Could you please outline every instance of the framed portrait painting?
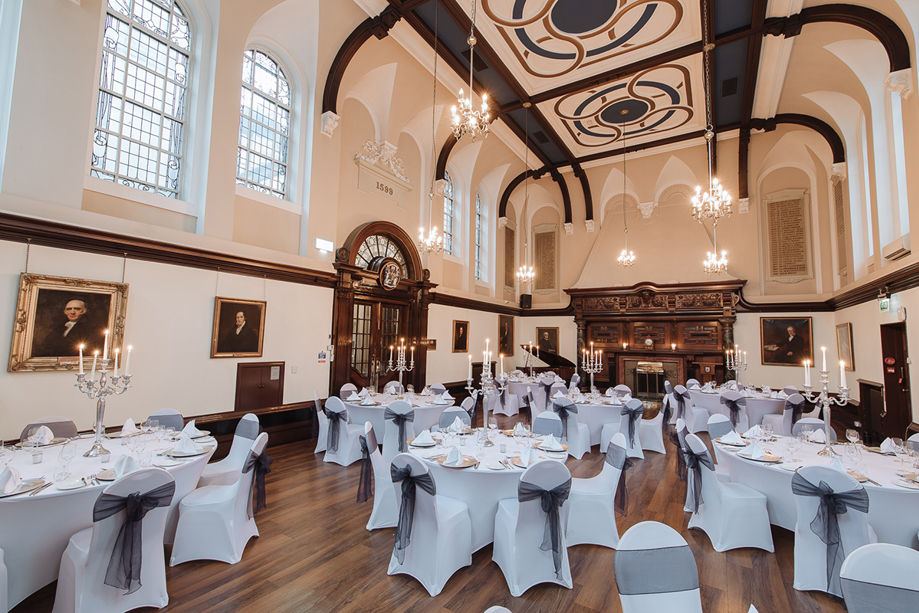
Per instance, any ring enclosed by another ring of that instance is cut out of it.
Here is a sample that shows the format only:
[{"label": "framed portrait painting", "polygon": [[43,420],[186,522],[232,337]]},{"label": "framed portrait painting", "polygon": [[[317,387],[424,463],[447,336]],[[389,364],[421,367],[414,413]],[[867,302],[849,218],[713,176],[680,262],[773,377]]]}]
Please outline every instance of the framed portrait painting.
[{"label": "framed portrait painting", "polygon": [[836,325],[837,347],[839,359],[846,363],[846,370],[850,371],[854,371],[854,352],[853,345],[852,326],[851,322]]},{"label": "framed portrait painting", "polygon": [[555,354],[558,354],[558,350],[559,342],[558,343],[559,328],[555,327],[551,328],[545,327],[537,327],[537,345],[540,351],[548,351]]},{"label": "framed portrait painting", "polygon": [[452,352],[455,353],[464,353],[468,352],[469,334],[469,322],[467,321],[453,320],[453,329]]},{"label": "framed portrait painting", "polygon": [[809,360],[813,365],[812,320],[809,316],[796,318],[760,318],[761,328],[761,352],[763,365],[780,365],[801,366],[804,360]]},{"label": "framed portrait painting", "polygon": [[216,297],[211,346],[211,358],[238,357],[262,357],[267,303],[263,301]]},{"label": "framed portrait painting", "polygon": [[122,346],[128,290],[128,284],[22,273],[19,288],[12,338],[8,372],[64,370],[77,369],[80,345],[84,346],[84,355],[91,356],[95,350],[103,354],[107,330],[110,354]]},{"label": "framed portrait painting", "polygon": [[514,356],[514,320],[513,316],[499,315],[498,349],[499,355]]}]

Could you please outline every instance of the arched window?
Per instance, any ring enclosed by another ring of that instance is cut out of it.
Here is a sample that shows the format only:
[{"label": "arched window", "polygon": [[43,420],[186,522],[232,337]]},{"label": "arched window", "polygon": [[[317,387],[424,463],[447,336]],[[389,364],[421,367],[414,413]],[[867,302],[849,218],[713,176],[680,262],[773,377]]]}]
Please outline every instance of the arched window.
[{"label": "arched window", "polygon": [[237,167],[237,183],[281,199],[287,198],[287,172],[291,111],[291,88],[286,74],[277,62],[263,51],[251,49],[245,51],[243,63]]},{"label": "arched window", "polygon": [[186,107],[188,95],[192,42],[188,16],[175,0],[108,0],[102,41],[103,51],[90,175],[109,181],[176,199],[181,197]]},{"label": "arched window", "polygon": [[487,237],[487,231],[485,211],[482,201],[480,193],[477,191],[475,206],[475,279],[478,281],[486,281],[486,257],[485,249]]},{"label": "arched window", "polygon": [[444,177],[445,182],[444,193],[444,220],[443,229],[444,233],[443,248],[444,253],[451,255],[457,255],[454,243],[456,224],[456,205],[454,195],[454,184],[448,172],[445,172]]}]

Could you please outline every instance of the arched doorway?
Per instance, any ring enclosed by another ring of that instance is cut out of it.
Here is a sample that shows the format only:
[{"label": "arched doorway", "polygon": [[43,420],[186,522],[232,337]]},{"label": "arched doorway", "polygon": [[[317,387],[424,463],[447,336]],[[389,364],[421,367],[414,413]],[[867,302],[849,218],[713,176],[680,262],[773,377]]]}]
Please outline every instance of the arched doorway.
[{"label": "arched doorway", "polygon": [[331,375],[330,393],[336,394],[342,385],[351,381],[359,387],[371,385],[376,371],[379,386],[398,378],[397,372],[387,372],[390,346],[397,345],[403,337],[407,345],[415,347],[414,369],[403,376],[404,385],[424,383],[426,371],[426,350],[418,342],[427,337],[427,322],[430,291],[435,285],[429,281],[429,272],[423,268],[419,254],[413,242],[403,230],[394,224],[380,221],[365,224],[355,229],[337,252],[334,266],[338,273],[333,316],[334,341],[336,352]]}]

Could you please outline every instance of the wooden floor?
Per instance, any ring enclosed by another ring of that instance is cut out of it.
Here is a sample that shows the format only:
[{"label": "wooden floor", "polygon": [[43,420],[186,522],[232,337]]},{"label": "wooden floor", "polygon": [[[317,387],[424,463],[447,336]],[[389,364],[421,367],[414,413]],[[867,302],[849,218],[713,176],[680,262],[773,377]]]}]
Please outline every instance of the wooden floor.
[{"label": "wooden floor", "polygon": [[[445,612],[480,613],[492,605],[503,605],[515,613],[557,612],[580,613],[621,611],[613,575],[614,550],[584,544],[568,549],[574,590],[548,584],[532,588],[519,598],[511,597],[499,567],[491,561],[491,545],[473,554],[472,565],[456,572],[440,595],[432,599],[417,581],[405,575],[386,576],[395,529],[368,532],[365,528],[373,503],[354,503],[360,469],[359,462],[347,468],[324,462],[312,452],[312,442],[275,446],[268,451],[275,460],[268,481],[268,508],[257,517],[261,537],[251,540],[240,563],[233,565],[209,561],[191,562],[166,570],[171,604],[162,610],[177,613],[234,612]],[[752,602],[761,613],[844,611],[842,603],[818,592],[799,592],[793,589],[793,533],[774,527],[775,554],[749,548],[716,554],[704,532],[686,529],[688,517],[682,510],[685,487],[675,476],[672,445],[665,457],[651,452],[628,473],[630,507],[628,517],[616,516],[620,533],[644,519],[664,522],[680,532],[692,548],[699,568],[703,605],[706,612],[745,613]],[[12,610],[16,613],[51,612],[56,584],[48,585]],[[570,459],[567,463],[574,477],[592,477],[601,470],[601,457],[596,447],[580,461]],[[501,428],[515,421],[507,417]]]}]

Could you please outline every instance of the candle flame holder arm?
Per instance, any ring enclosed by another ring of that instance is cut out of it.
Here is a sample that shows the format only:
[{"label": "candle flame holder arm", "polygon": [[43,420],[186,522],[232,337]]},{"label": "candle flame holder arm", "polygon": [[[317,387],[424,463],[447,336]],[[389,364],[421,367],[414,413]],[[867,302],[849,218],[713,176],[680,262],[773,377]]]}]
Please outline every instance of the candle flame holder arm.
[{"label": "candle flame holder arm", "polygon": [[77,382],[74,386],[92,400],[96,400],[95,438],[92,447],[85,453],[83,457],[96,457],[111,454],[101,443],[104,430],[104,417],[106,398],[111,395],[122,395],[130,386],[131,375],[114,376],[110,377],[107,369],[109,360],[102,360],[102,369],[99,373],[99,380],[87,379],[85,373],[77,373]]},{"label": "candle flame holder arm", "polygon": [[825,422],[825,447],[817,454],[826,457],[835,457],[839,455],[832,448],[831,427],[831,405],[846,406],[849,400],[849,388],[840,386],[836,398],[829,395],[829,370],[820,370],[822,390],[816,396],[813,392],[813,386],[804,386],[805,391],[803,395],[806,400],[818,406],[822,409],[822,415]]},{"label": "candle flame holder arm", "polygon": [[411,372],[414,368],[414,362],[413,357],[408,363],[406,359],[406,347],[403,345],[397,348],[395,363],[391,358],[388,362],[387,372],[398,371],[399,388],[400,388],[398,396],[399,400],[404,399],[403,372]]},{"label": "candle flame holder arm", "polygon": [[472,385],[473,379],[471,378],[467,379],[467,385],[465,389],[471,394],[475,391],[480,391],[482,395],[484,440],[482,445],[486,447],[494,446],[494,444],[488,437],[488,397],[497,394],[503,393],[506,388],[506,380],[500,378],[496,379],[491,375],[491,366],[489,362],[483,363],[483,369],[478,390]]}]

